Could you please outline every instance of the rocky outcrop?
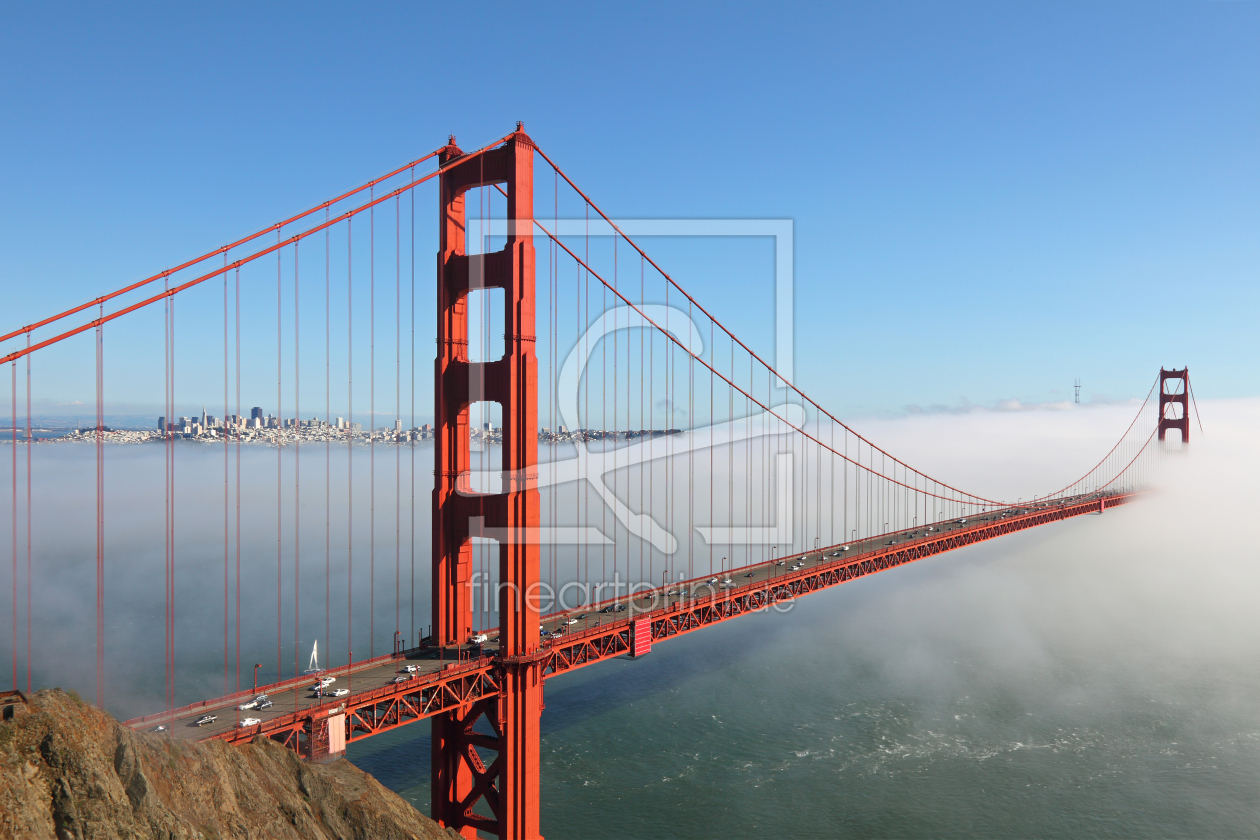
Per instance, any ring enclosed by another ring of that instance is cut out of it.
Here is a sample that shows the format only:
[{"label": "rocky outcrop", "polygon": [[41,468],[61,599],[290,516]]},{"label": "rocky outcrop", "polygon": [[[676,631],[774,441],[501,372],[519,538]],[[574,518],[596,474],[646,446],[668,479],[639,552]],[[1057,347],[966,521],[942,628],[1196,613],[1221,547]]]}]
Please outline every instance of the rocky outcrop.
[{"label": "rocky outcrop", "polygon": [[440,828],[370,776],[343,759],[329,764],[308,764],[280,744],[261,737],[240,748],[217,741],[197,743],[132,731],[100,711],[59,690],[43,690],[32,696],[22,713],[0,721],[0,840],[87,840],[94,838],[228,839],[292,840],[453,838],[459,835]]}]

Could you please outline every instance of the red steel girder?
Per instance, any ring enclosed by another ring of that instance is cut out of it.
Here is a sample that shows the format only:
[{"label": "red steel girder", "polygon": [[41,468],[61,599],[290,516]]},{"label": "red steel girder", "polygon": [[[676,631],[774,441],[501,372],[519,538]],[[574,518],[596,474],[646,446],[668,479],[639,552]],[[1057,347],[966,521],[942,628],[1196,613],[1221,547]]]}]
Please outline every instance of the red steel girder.
[{"label": "red steel girder", "polygon": [[234,729],[210,737],[232,743],[247,742],[260,734],[286,743],[292,732],[311,733],[313,722],[334,713],[345,713],[348,743],[400,726],[460,708],[485,697],[497,695],[502,689],[502,668],[487,658],[473,664],[354,694],[337,706],[315,706],[275,718],[251,727]]},{"label": "red steel girder", "polygon": [[[1024,514],[983,522],[887,547],[858,556],[844,558],[767,581],[716,593],[712,597],[684,605],[676,604],[634,616],[650,619],[653,643],[693,631],[852,580],[983,541],[1129,502],[1134,494],[1076,499],[1064,504],[1038,507]],[[555,642],[544,648],[543,666],[546,677],[630,653],[630,617],[617,622]]]}]

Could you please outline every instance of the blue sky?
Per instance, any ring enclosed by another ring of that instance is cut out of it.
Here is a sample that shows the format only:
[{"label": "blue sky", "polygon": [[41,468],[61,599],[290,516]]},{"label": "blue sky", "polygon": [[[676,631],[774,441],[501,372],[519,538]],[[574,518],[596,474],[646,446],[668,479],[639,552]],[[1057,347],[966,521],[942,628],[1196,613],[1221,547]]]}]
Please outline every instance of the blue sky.
[{"label": "blue sky", "polygon": [[[434,148],[452,131],[470,148],[509,132],[517,120],[612,215],[641,218],[789,218],[795,220],[797,382],[844,416],[903,412],[906,407],[1067,400],[1078,376],[1088,400],[1144,396],[1159,366],[1191,365],[1198,397],[1233,397],[1260,394],[1255,325],[1260,306],[1260,4],[1250,2],[1056,4],[655,5],[481,5],[474,10],[413,4],[200,4],[9,4],[0,36],[0,242],[6,330],[151,273],[305,208]],[[676,278],[758,350],[772,349],[773,278],[768,244],[707,242],[689,248],[660,245]],[[426,317],[419,365],[429,369],[432,324]],[[58,394],[55,369],[38,386]]]}]

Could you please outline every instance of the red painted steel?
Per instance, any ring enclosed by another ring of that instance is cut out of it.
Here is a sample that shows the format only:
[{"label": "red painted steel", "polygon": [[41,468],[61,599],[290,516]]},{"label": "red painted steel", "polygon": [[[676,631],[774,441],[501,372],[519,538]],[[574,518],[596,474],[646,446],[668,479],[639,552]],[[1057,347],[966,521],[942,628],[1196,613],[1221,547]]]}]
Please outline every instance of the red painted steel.
[{"label": "red painted steel", "polygon": [[[619,656],[634,655],[634,628],[641,622],[650,624],[652,641],[658,642],[747,614],[761,612],[773,606],[862,577],[993,538],[1085,514],[1100,512],[1103,499],[1092,495],[1063,504],[1046,505],[1017,516],[994,520],[930,537],[926,537],[831,562],[732,590],[715,591],[711,597],[681,605],[674,604],[564,638],[545,648],[544,673],[548,677]],[[1117,494],[1104,497],[1109,508],[1131,501],[1138,494]]]},{"label": "red painted steel", "polygon": [[[399,684],[391,684],[352,695],[335,705],[311,707],[276,717],[251,727],[238,727],[203,739],[242,743],[261,735],[286,743],[301,753],[310,754],[309,740],[320,737],[319,723],[339,714],[343,716],[343,736],[346,744],[410,723],[459,710],[483,699],[497,697],[502,690],[501,669],[487,656],[468,664],[433,673]],[[329,733],[329,745],[337,737]]]},{"label": "red painted steel", "polygon": [[645,618],[631,620],[629,636],[631,650],[630,653],[632,657],[637,658],[647,654],[651,651],[652,637],[651,621]]},{"label": "red painted steel", "polygon": [[[432,818],[473,838],[479,830],[513,838],[538,838],[539,719],[542,703],[542,675],[538,654],[539,547],[526,541],[524,534],[540,525],[537,479],[537,376],[535,352],[534,248],[532,241],[534,144],[520,127],[501,147],[466,162],[453,140],[440,154],[440,252],[438,258],[438,354],[435,373],[435,487],[433,495],[433,609],[435,642],[443,647],[463,643],[473,630],[468,585],[471,568],[471,518],[481,517],[486,526],[521,535],[499,543],[502,691],[472,707],[454,709],[437,716],[433,723]],[[470,454],[469,409],[477,401],[497,401],[502,407],[503,493],[475,494],[469,486]],[[467,255],[465,191],[498,183],[506,183],[508,230],[505,248],[491,254]],[[504,289],[505,352],[501,360],[472,363],[468,354],[468,294],[472,289]],[[486,768],[473,747],[471,726],[485,716],[496,736],[477,735],[476,746],[498,752],[498,758]]]},{"label": "red painted steel", "polygon": [[[1189,440],[1189,407],[1188,402],[1189,382],[1188,367],[1178,370],[1166,370],[1161,367],[1159,379],[1160,406],[1159,411],[1158,439],[1163,442],[1167,429],[1180,430],[1182,446],[1188,445]],[[1169,405],[1181,405],[1180,417],[1169,417]],[[1170,393],[1167,383],[1172,382],[1181,383],[1177,389]]]},{"label": "red painted steel", "polygon": [[160,279],[168,278],[174,274],[219,255],[225,255],[233,249],[246,244],[273,231],[278,231],[322,209],[326,209],[339,202],[355,195],[397,175],[435,156],[438,152],[434,151],[363,185],[247,236],[171,268],[79,305],[0,336],[1,343],[24,333],[29,337],[32,331],[125,294]]},{"label": "red painted steel", "polygon": [[[234,705],[236,701],[263,693],[274,695],[283,691],[300,688],[310,684],[313,678],[309,673],[268,684],[256,685],[251,688],[234,692],[222,697],[207,699],[166,711],[150,714],[125,721],[124,725],[134,728],[139,728],[147,724],[161,723],[198,711],[207,711]],[[370,669],[388,661],[401,659],[419,652],[418,648],[383,655],[328,669],[322,673],[326,676],[342,676]]]},{"label": "red painted steel", "polygon": [[[5,364],[62,341],[130,313],[173,297],[181,292],[282,249],[349,219],[443,174],[443,169],[438,169],[368,202],[245,257],[180,284],[169,288],[160,293],[68,330],[20,350],[14,351],[0,358],[0,364]],[[49,323],[69,314],[82,311],[85,307],[81,306],[41,323]],[[484,149],[467,154],[469,158],[482,154]],[[33,329],[33,325],[16,331],[15,335]],[[92,305],[107,299],[113,295],[94,300]],[[152,280],[165,275],[156,275]]]},{"label": "red painted steel", "polygon": [[[977,504],[1002,504],[967,492],[926,475],[879,447],[844,423],[779,374],[777,370],[765,361],[686,291],[651,257],[635,242],[598,206],[569,177],[542,149],[538,148],[538,153],[567,184],[615,231],[616,235],[627,243],[675,289],[685,297],[689,306],[699,311],[713,324],[722,330],[728,338],[818,412],[892,462],[946,489],[961,493]],[[694,357],[713,373],[741,392],[745,397],[757,401],[699,357]],[[589,271],[590,267],[548,232],[549,237]],[[599,278],[601,282],[626,304],[638,311],[638,307],[619,293],[616,289]],[[827,446],[829,451],[860,468],[861,464]],[[805,433],[803,429],[795,429],[820,446],[825,446],[821,441]],[[894,483],[923,493],[922,488],[912,488],[900,482]],[[639,315],[660,329],[639,311]],[[667,337],[672,338],[668,331],[663,331]]]}]

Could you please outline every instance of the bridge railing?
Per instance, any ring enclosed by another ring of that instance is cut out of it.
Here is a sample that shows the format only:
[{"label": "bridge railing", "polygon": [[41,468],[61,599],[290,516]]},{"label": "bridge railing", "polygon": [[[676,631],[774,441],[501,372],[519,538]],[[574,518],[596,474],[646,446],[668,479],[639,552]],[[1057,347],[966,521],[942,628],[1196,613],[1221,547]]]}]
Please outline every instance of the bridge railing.
[{"label": "bridge railing", "polygon": [[324,676],[341,676],[373,668],[393,660],[400,660],[419,652],[423,648],[411,648],[323,670],[317,674],[311,673],[259,686],[255,689],[237,691],[230,694],[185,705],[174,709],[158,712],[124,721],[123,725],[133,728],[180,717],[199,710],[216,708],[233,703],[239,699],[251,698],[260,694],[280,693],[312,682]]}]

